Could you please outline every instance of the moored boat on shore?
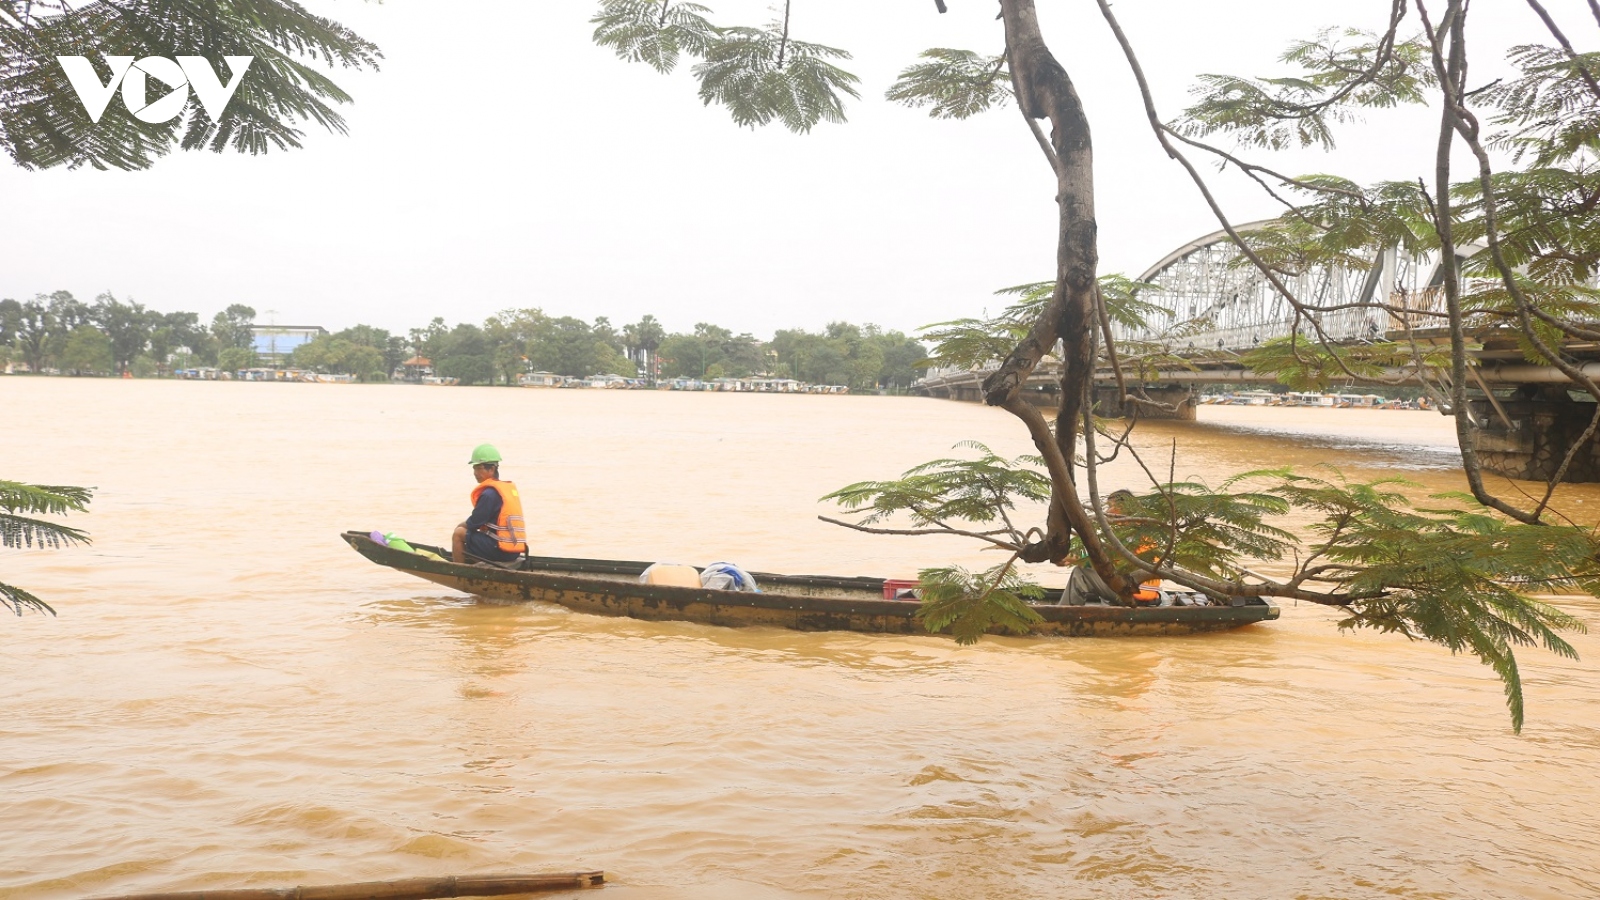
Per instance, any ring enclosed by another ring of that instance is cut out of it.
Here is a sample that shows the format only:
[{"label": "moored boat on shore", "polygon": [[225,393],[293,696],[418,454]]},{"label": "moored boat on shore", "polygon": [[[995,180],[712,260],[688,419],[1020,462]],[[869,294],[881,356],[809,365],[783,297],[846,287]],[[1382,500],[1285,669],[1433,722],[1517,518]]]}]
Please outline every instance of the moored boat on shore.
[{"label": "moored boat on shore", "polygon": [[[725,626],[769,626],[804,631],[851,631],[871,633],[926,634],[917,614],[921,604],[885,598],[885,578],[793,575],[753,572],[759,593],[639,582],[651,562],[539,557],[527,557],[517,569],[450,562],[446,549],[411,543],[412,553],[374,541],[367,531],[346,531],[341,537],[369,561],[466,593],[510,601],[555,603],[578,612],[657,621],[682,621]],[[1054,636],[1169,635],[1227,630],[1279,617],[1279,609],[1266,600],[1237,598],[1232,605],[1148,607],[1032,605],[1043,620],[1033,626],[1032,634]]]}]

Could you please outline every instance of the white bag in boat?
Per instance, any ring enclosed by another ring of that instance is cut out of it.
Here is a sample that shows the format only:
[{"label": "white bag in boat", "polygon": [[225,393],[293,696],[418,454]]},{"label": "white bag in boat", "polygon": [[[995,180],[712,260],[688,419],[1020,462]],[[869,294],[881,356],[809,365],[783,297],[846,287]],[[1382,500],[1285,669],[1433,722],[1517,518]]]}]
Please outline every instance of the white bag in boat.
[{"label": "white bag in boat", "polygon": [[644,584],[686,587],[701,587],[700,575],[692,566],[666,563],[655,563],[648,567],[640,574],[639,581]]},{"label": "white bag in boat", "polygon": [[760,592],[752,576],[740,568],[730,563],[716,562],[705,567],[700,574],[702,586],[709,589]]}]

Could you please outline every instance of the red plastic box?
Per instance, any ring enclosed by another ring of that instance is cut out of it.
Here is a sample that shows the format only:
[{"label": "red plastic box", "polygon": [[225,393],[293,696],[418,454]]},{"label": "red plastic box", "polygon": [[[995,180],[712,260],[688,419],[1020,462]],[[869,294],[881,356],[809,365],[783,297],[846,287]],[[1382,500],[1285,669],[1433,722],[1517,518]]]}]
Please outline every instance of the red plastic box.
[{"label": "red plastic box", "polygon": [[921,586],[918,580],[906,580],[888,579],[883,582],[883,594],[885,599],[892,600],[914,600],[918,599],[912,592]]}]

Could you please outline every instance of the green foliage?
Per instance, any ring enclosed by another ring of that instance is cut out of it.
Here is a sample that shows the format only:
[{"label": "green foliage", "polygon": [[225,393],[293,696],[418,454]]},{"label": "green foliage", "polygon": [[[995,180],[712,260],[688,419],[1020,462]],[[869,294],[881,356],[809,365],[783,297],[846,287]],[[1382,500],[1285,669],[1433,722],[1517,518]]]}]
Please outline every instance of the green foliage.
[{"label": "green foliage", "polygon": [[[100,169],[143,169],[178,145],[186,149],[232,150],[254,154],[300,146],[303,133],[297,126],[308,121],[342,134],[346,124],[333,107],[351,98],[307,60],[350,68],[377,68],[378,48],[337,23],[314,15],[292,0],[252,0],[248,2],[192,3],[185,0],[106,0],[58,5],[52,14],[41,15],[32,0],[0,0],[0,58],[8,61],[0,77],[0,147],[22,168],[93,166]],[[218,63],[231,54],[255,57],[220,121],[212,122],[192,97],[184,113],[168,123],[148,124],[133,117],[120,103],[112,102],[98,124],[91,122],[55,57],[88,54],[102,80],[108,76],[101,55],[156,56],[199,55]]]},{"label": "green foliage", "polygon": [[[1507,523],[1463,495],[1439,495],[1460,505],[1455,508],[1415,507],[1403,489],[1416,487],[1398,477],[1351,483],[1334,470],[1324,479],[1282,469],[1242,473],[1215,490],[1193,483],[1161,486],[1156,492],[1124,502],[1113,525],[1123,543],[1147,560],[1181,572],[1192,572],[1244,586],[1249,562],[1295,557],[1294,575],[1285,582],[1257,584],[1251,590],[1266,595],[1293,596],[1313,585],[1347,611],[1342,628],[1371,628],[1436,642],[1456,652],[1470,652],[1495,671],[1504,683],[1514,728],[1523,727],[1524,705],[1513,647],[1539,645],[1564,657],[1576,655],[1556,631],[1584,631],[1583,623],[1523,591],[1600,593],[1600,539],[1589,529]],[[1309,522],[1302,538],[1269,520],[1268,516]],[[1251,490],[1233,490],[1249,482]]]},{"label": "green foliage", "polygon": [[233,347],[229,347],[219,352],[217,358],[217,368],[225,372],[234,372],[255,367],[257,362],[256,355],[252,349]]},{"label": "green foliage", "polygon": [[[1339,605],[1347,614],[1340,627],[1397,632],[1477,656],[1503,680],[1515,729],[1522,728],[1524,706],[1514,647],[1538,645],[1567,657],[1574,651],[1556,632],[1583,629],[1581,622],[1529,594],[1579,590],[1600,597],[1600,536],[1586,528],[1510,524],[1463,495],[1442,495],[1454,508],[1417,507],[1403,490],[1415,486],[1395,477],[1353,483],[1331,468],[1323,478],[1280,469],[1245,472],[1214,488],[1195,481],[1156,485],[1152,492],[1119,500],[1106,514],[1106,523],[1125,550],[1183,584],[1186,578],[1209,593],[1292,597]],[[966,443],[980,452],[978,459],[940,459],[912,468],[898,480],[854,483],[821,498],[861,512],[856,526],[883,533],[964,535],[1019,553],[1030,532],[1014,515],[1023,502],[1041,504],[1050,497],[1050,482],[1033,456],[1006,461],[979,443]],[[978,577],[956,568],[923,571],[924,618],[931,630],[949,630],[966,643],[993,629],[1025,631],[1028,598],[1036,597],[1011,570],[1012,560]],[[1248,569],[1261,560],[1294,562],[1289,578],[1268,581]],[[871,528],[899,516],[907,517],[917,530]],[[1085,565],[1082,545],[1075,540],[1067,562]],[[1117,566],[1137,581],[1142,574],[1123,561]]]},{"label": "green foliage", "polygon": [[624,328],[624,339],[629,347],[637,350],[648,373],[654,368],[650,365],[667,336],[667,331],[653,315],[646,315],[641,319]]},{"label": "green foliage", "polygon": [[753,128],[776,120],[792,131],[805,133],[821,121],[845,122],[842,94],[858,99],[857,77],[829,63],[828,59],[850,59],[848,52],[827,46],[793,40],[776,23],[766,28],[732,27],[719,30],[717,38],[706,47],[703,61],[692,69],[700,83],[699,96],[706,105],[718,103],[726,107],[735,123]]},{"label": "green foliage", "polygon": [[[1381,376],[1387,368],[1411,367],[1414,363],[1412,348],[1407,344],[1385,341],[1344,344],[1326,344],[1302,335],[1298,334],[1262,342],[1243,355],[1243,363],[1257,373],[1274,375],[1277,381],[1294,389],[1324,391],[1336,383],[1345,383],[1352,375],[1375,378]],[[1418,353],[1425,366],[1443,370],[1449,367],[1448,349],[1444,347],[1418,347]]]},{"label": "green foliage", "polygon": [[[916,376],[916,369],[924,360],[925,350],[919,341],[897,331],[883,332],[873,325],[859,326],[850,323],[832,322],[820,333],[797,329],[778,330],[771,341],[762,346],[752,338],[747,347],[752,371],[769,371],[776,375],[782,370],[790,377],[815,384],[845,385],[854,390],[870,390],[880,387],[908,387]],[[669,355],[664,345],[663,358]]]},{"label": "green foliage", "polygon": [[375,347],[336,335],[319,335],[311,341],[296,347],[288,359],[290,366],[334,374],[352,374],[366,381],[375,380],[374,376],[386,376],[384,353]]},{"label": "green foliage", "polygon": [[1097,282],[1108,317],[1114,325],[1134,331],[1149,327],[1155,319],[1173,317],[1171,311],[1157,304],[1138,299],[1139,291],[1157,289],[1160,285],[1133,280],[1117,272],[1098,277]]},{"label": "green foliage", "polygon": [[112,371],[114,364],[111,340],[95,326],[83,325],[74,330],[68,337],[61,353],[60,367],[77,375],[94,374],[107,374]]},{"label": "green foliage", "polygon": [[[1567,337],[1555,323],[1535,319],[1528,328],[1509,329],[1504,326],[1515,325],[1517,302],[1500,279],[1481,279],[1462,299],[1463,309],[1480,328],[1500,328],[1500,333],[1514,337],[1525,361],[1537,365],[1549,365],[1552,360],[1533,343],[1532,337],[1538,337],[1549,348],[1559,347]],[[1570,322],[1600,322],[1600,290],[1585,284],[1533,279],[1521,273],[1513,273],[1512,279],[1526,299],[1546,314]]]},{"label": "green foliage", "polygon": [[979,451],[976,459],[938,459],[913,467],[896,480],[857,482],[823,496],[821,500],[833,500],[848,510],[869,510],[858,522],[865,525],[881,522],[899,513],[906,513],[916,526],[949,529],[951,521],[984,524],[1001,522],[1016,548],[1020,547],[1025,533],[1010,523],[1010,514],[1022,503],[1043,503],[1051,497],[1049,477],[1038,468],[1043,462],[1036,456],[1025,455],[1008,460],[993,453],[987,446],[973,440],[955,446]]},{"label": "green foliage", "polygon": [[1524,703],[1514,647],[1539,645],[1560,656],[1576,658],[1576,652],[1556,631],[1586,631],[1583,622],[1516,588],[1542,592],[1580,591],[1600,597],[1600,539],[1588,528],[1507,523],[1462,495],[1440,495],[1461,504],[1461,508],[1414,508],[1398,488],[1410,485],[1399,478],[1352,484],[1340,477],[1318,479],[1281,470],[1240,476],[1272,478],[1271,493],[1286,500],[1295,509],[1319,512],[1323,519],[1311,527],[1319,539],[1311,548],[1314,566],[1301,569],[1307,579],[1330,584],[1349,599],[1342,628],[1371,628],[1439,643],[1454,652],[1470,652],[1495,671],[1504,684],[1514,729],[1520,731],[1524,721]]},{"label": "green foliage", "polygon": [[220,348],[249,349],[254,346],[254,335],[253,330],[256,311],[247,305],[239,304],[231,304],[224,311],[217,313],[213,319],[211,330]]},{"label": "green foliage", "polygon": [[930,633],[951,633],[958,644],[970,645],[990,631],[1003,631],[1018,634],[1026,634],[1042,617],[1027,604],[1044,600],[1045,589],[1021,578],[1008,563],[981,573],[970,573],[960,567],[930,568],[919,571],[921,602],[918,617]]},{"label": "green foliage", "polygon": [[1279,559],[1293,550],[1295,534],[1267,520],[1288,513],[1292,504],[1268,490],[1231,491],[1232,482],[1217,490],[1199,482],[1180,482],[1161,485],[1153,492],[1120,501],[1107,519],[1122,545],[1144,561],[1228,581],[1244,578],[1244,564],[1252,560]]},{"label": "green foliage", "polygon": [[684,55],[700,58],[691,70],[699,82],[699,96],[706,105],[723,104],[737,124],[754,128],[776,121],[795,132],[805,133],[822,121],[844,122],[844,95],[857,99],[857,78],[828,61],[851,58],[844,50],[794,39],[789,33],[787,1],[783,8],[783,19],[762,28],[714,26],[708,19],[711,9],[697,4],[667,0],[600,0],[599,11],[590,21],[597,26],[592,39],[629,62],[643,62],[664,73],[674,70]]},{"label": "green foliage", "polygon": [[[966,318],[931,324],[923,327],[921,337],[935,344],[925,364],[973,369],[1004,359],[1030,331],[1053,297],[1056,282],[1042,281],[1001,288],[994,293],[998,296],[1017,298],[996,317],[986,319]],[[1144,329],[1154,317],[1171,317],[1169,310],[1138,298],[1139,290],[1156,289],[1158,285],[1139,282],[1117,273],[1099,276],[1098,284],[1108,317],[1115,325],[1131,330]]]},{"label": "green foliage", "polygon": [[469,323],[462,323],[447,332],[443,332],[433,339],[432,356],[435,372],[440,376],[456,378],[464,385],[492,383],[495,377],[494,348],[485,330]]},{"label": "green foliage", "polygon": [[[1251,228],[1242,234],[1249,245],[1274,271],[1298,274],[1320,265],[1369,268],[1378,249],[1393,247],[1407,253],[1438,249],[1439,243],[1427,199],[1415,182],[1379,182],[1367,188],[1338,176],[1315,174],[1296,179],[1296,189],[1309,198],[1297,206],[1295,212]],[[1243,257],[1237,265],[1253,265]]]},{"label": "green foliage", "polygon": [[215,342],[207,330],[199,325],[199,319],[197,313],[183,312],[160,314],[152,311],[148,313],[151,326],[149,337],[149,354],[156,363],[165,364],[170,357],[185,350],[204,363],[215,362]]},{"label": "green foliage", "polygon": [[[1593,213],[1600,204],[1600,168],[1584,161],[1568,167],[1548,165],[1522,171],[1497,173],[1492,177],[1501,249],[1508,265],[1523,272],[1529,279],[1553,287],[1580,286],[1590,281],[1600,270],[1600,217]],[[1481,182],[1474,180],[1454,187],[1464,219],[1457,228],[1458,240],[1484,242],[1486,229]],[[1464,266],[1464,272],[1478,277],[1501,281],[1487,253],[1479,253]],[[1568,317],[1567,311],[1555,310],[1557,316]],[[1591,322],[1595,319],[1579,317],[1574,321]]]},{"label": "green foliage", "polygon": [[634,369],[604,337],[604,330],[598,332],[589,324],[574,317],[547,318],[537,327],[525,348],[527,365],[532,371],[546,371],[565,376],[581,378],[598,374],[632,374]]},{"label": "green foliage", "polygon": [[6,298],[0,300],[0,347],[9,347],[16,336],[22,310],[22,305],[14,299]]},{"label": "green foliage", "polygon": [[1003,317],[990,319],[965,318],[930,324],[921,328],[921,337],[934,343],[934,349],[928,353],[925,365],[971,369],[977,369],[1006,357],[1030,331],[1032,326]]},{"label": "green foliage", "polygon": [[[34,517],[40,515],[60,515],[76,511],[85,511],[92,495],[92,489],[72,486],[38,485],[0,480],[0,548],[17,549],[27,547],[54,548],[91,542],[84,531]],[[0,582],[0,604],[8,606],[20,617],[27,608],[54,614],[54,610],[40,598],[20,588]]]},{"label": "green foliage", "polygon": [[1424,89],[1435,84],[1429,49],[1420,38],[1388,45],[1376,35],[1354,29],[1322,31],[1315,40],[1297,42],[1280,59],[1299,68],[1299,75],[1274,78],[1248,78],[1226,75],[1203,75],[1193,93],[1197,102],[1186,110],[1177,127],[1189,134],[1231,133],[1241,144],[1273,150],[1319,145],[1328,150],[1335,146],[1332,125],[1353,120],[1355,110],[1425,103]]},{"label": "green foliage", "polygon": [[[1570,654],[1557,632],[1581,624],[1520,590],[1600,589],[1595,536],[1588,531],[1507,524],[1481,509],[1415,509],[1393,482],[1309,478],[1284,471],[1253,473],[1215,488],[1195,483],[1159,484],[1096,521],[1146,565],[1203,591],[1310,599],[1347,609],[1346,626],[1397,631],[1477,655],[1502,677],[1516,727],[1522,724],[1521,688],[1512,649],[1533,644]],[[1593,80],[1600,56],[1529,47],[1511,54],[1523,77],[1477,89],[1464,100],[1501,129],[1498,145],[1536,163],[1526,171],[1494,176],[1491,187],[1506,257],[1537,313],[1569,321],[1523,328],[1525,354],[1537,339],[1588,338],[1600,307],[1592,282],[1600,266],[1600,229],[1592,212],[1600,205],[1600,109]],[[1421,39],[1396,39],[1407,4],[1395,4],[1385,34],[1332,29],[1290,47],[1281,59],[1293,71],[1282,78],[1206,77],[1174,130],[1197,136],[1227,134],[1248,148],[1334,147],[1334,128],[1368,110],[1423,103],[1436,82],[1432,48]],[[1367,188],[1335,175],[1284,176],[1226,155],[1270,190],[1306,201],[1246,239],[1271,275],[1302,276],[1328,265],[1363,269],[1390,247],[1412,254],[1443,249],[1436,221],[1447,200],[1409,182],[1387,181]],[[904,514],[925,534],[959,533],[1016,549],[1041,531],[1013,521],[1022,500],[1041,502],[1052,486],[1031,460],[1002,460],[980,445],[982,459],[934,461],[890,482],[859,482],[828,496],[860,514],[863,529]],[[741,125],[779,120],[798,131],[843,113],[839,97],[854,82],[816,77],[813,95],[779,79],[788,43],[786,4],[783,27],[720,30],[696,68],[705,102],[724,102]],[[1305,333],[1259,347],[1246,361],[1290,384],[1313,389],[1398,366],[1443,369],[1448,359],[1387,342],[1314,344]],[[888,98],[948,118],[964,118],[1007,101],[1005,60],[944,48],[928,52],[889,89]],[[1023,629],[1028,608],[1009,561],[984,577],[952,569],[926,571],[925,621],[967,643],[991,629]],[[1012,288],[1018,303],[997,317],[958,319],[929,326],[933,363],[981,369],[1007,356],[1043,313],[1056,285],[1044,282]],[[1428,320],[1437,298],[1370,299],[1374,338],[1399,314],[1426,325],[1507,323],[1522,310],[1480,258],[1468,262],[1467,323]],[[1167,348],[1210,325],[1204,317],[1172,324],[1153,340],[1119,343],[1119,358],[1142,380],[1150,368],[1186,365]],[[787,339],[777,362],[798,373],[810,366],[843,376],[861,344]],[[1487,232],[1489,203],[1470,184],[1435,186],[1460,200],[1449,220],[1456,246]],[[1146,331],[1158,308],[1137,300],[1140,286],[1101,284],[1107,312],[1122,330]],[[1250,561],[1293,559],[1293,572],[1281,581],[1247,571]],[[1026,16],[1006,8],[1007,27],[1035,38]],[[1450,139],[1472,140],[1478,124],[1465,121]],[[1317,316],[1319,298],[1305,296],[1303,314]],[[622,55],[644,61],[662,54],[635,50]],[[668,338],[668,357],[690,353]],[[1309,532],[1285,527],[1315,517]],[[702,341],[700,366],[715,364]],[[1080,382],[1061,386],[1069,393],[1087,388]]]},{"label": "green foliage", "polygon": [[419,356],[438,362],[450,331],[442,317],[434,317],[426,327],[410,329],[408,333],[410,342]]},{"label": "green foliage", "polygon": [[[779,368],[817,384],[844,384],[855,390],[909,386],[926,352],[920,342],[897,331],[882,332],[875,326],[831,322],[823,333],[783,329],[770,342],[703,321],[690,334],[671,334],[650,314],[618,331],[602,316],[590,324],[574,317],[552,317],[535,308],[501,310],[479,326],[465,323],[450,327],[441,316],[402,337],[371,325],[356,325],[298,346],[286,364],[323,372],[353,374],[365,381],[381,380],[413,354],[428,358],[438,374],[460,378],[467,384],[515,384],[522,373],[539,370],[575,377],[610,373],[632,378],[660,362],[663,375],[699,378],[713,367],[734,378],[777,373]],[[147,352],[155,374],[174,355],[186,350],[181,365],[216,364],[225,372],[254,367],[253,308],[235,303],[216,315],[208,329],[192,311],[164,314],[104,293],[89,307],[62,290],[30,301],[0,300],[0,351],[37,371],[64,362],[70,335],[85,329],[109,333],[113,363],[106,363],[97,338],[93,356],[78,348],[64,368],[89,373],[112,372],[123,365],[114,354],[142,347],[133,360]]]},{"label": "green foliage", "polygon": [[391,334],[385,329],[363,324],[359,324],[333,334],[333,338],[376,351],[379,358],[375,364],[369,360],[359,365],[350,366],[349,370],[363,376],[365,381],[386,380],[389,374],[401,365],[408,356],[405,339]]},{"label": "green foliage", "polygon": [[593,346],[593,355],[595,370],[594,374],[614,374],[630,378],[635,377],[639,374],[637,365],[632,361],[621,354],[609,343],[599,339]]},{"label": "green foliage", "polygon": [[619,58],[631,62],[642,62],[663,73],[668,73],[675,69],[683,53],[699,57],[716,37],[716,28],[704,17],[712,10],[698,4],[668,0],[602,0],[599,12],[590,20],[596,27],[592,38],[597,45],[613,49]]},{"label": "green foliage", "polygon": [[120,371],[127,368],[135,358],[145,351],[150,342],[151,332],[160,317],[136,302],[121,303],[108,291],[98,296],[90,312],[94,322],[109,339],[112,362],[104,371]]},{"label": "green foliage", "polygon": [[492,358],[484,355],[456,355],[444,359],[435,368],[436,373],[442,377],[455,378],[461,385],[488,385],[494,380],[495,372]]},{"label": "green foliage", "polygon": [[932,118],[963,119],[1006,104],[1012,96],[1011,80],[1003,55],[990,57],[963,50],[936,48],[922,52],[920,58],[930,61],[905,68],[885,94],[888,100],[913,108],[928,107]]},{"label": "green foliage", "polygon": [[1492,84],[1484,92],[1484,98],[1498,108],[1493,123],[1507,129],[1493,137],[1490,145],[1511,150],[1517,163],[1527,157],[1535,168],[1545,167],[1587,151],[1591,157],[1600,152],[1600,106],[1583,75],[1595,76],[1600,70],[1600,53],[1569,54],[1560,48],[1524,44],[1508,51],[1508,60],[1521,71],[1522,77]]},{"label": "green foliage", "polygon": [[44,295],[38,295],[34,300],[18,303],[9,317],[11,321],[11,342],[32,373],[39,373],[43,367],[48,353],[49,341],[56,324],[42,300]]}]

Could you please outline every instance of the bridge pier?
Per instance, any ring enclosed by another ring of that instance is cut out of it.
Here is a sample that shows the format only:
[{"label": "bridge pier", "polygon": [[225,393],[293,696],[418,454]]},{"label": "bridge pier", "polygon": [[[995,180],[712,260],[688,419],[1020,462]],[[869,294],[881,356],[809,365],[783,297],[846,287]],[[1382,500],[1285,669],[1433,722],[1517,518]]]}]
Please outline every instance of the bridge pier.
[{"label": "bridge pier", "polygon": [[[1174,420],[1192,422],[1197,420],[1197,405],[1195,395],[1189,387],[1181,385],[1162,387],[1146,387],[1145,393],[1152,400],[1174,407],[1172,412],[1146,407],[1139,408],[1139,418]],[[1122,404],[1120,391],[1114,386],[1096,386],[1093,391],[1097,415],[1111,418],[1126,418],[1133,412],[1131,404]]]},{"label": "bridge pier", "polygon": [[[934,398],[979,403],[984,402],[983,386],[980,378],[975,377],[942,385],[935,388],[923,390],[925,394]],[[1031,380],[1024,385],[1021,393],[1022,399],[1032,405],[1052,410],[1059,407],[1059,384],[1055,382],[1040,382]]]},{"label": "bridge pier", "polygon": [[[1496,403],[1487,398],[1468,401],[1476,424],[1471,433],[1473,446],[1485,471],[1521,480],[1546,481],[1555,474],[1568,450],[1581,436],[1595,414],[1595,404],[1573,400],[1563,385],[1524,385],[1509,399],[1501,399]],[[1600,482],[1600,434],[1576,455],[1562,481],[1575,483]]]}]

